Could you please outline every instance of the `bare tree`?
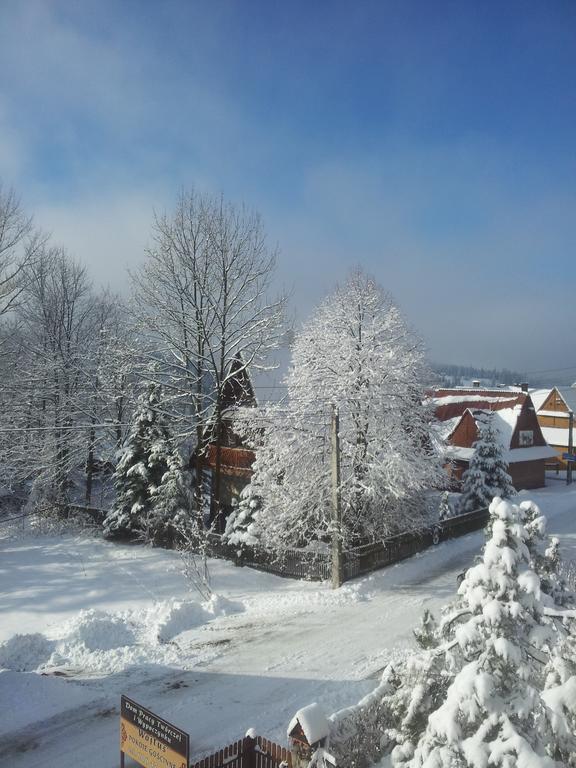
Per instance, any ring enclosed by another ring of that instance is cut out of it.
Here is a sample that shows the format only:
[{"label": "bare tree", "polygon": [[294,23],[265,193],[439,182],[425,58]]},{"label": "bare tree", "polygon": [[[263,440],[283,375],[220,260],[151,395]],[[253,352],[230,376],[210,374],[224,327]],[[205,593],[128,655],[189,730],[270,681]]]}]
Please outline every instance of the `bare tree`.
[{"label": "bare tree", "polygon": [[34,229],[32,219],[25,214],[18,198],[12,189],[5,190],[0,180],[0,316],[4,315],[14,308],[23,290],[25,283],[25,270],[38,255],[45,243],[46,238]]},{"label": "bare tree", "polygon": [[215,515],[219,510],[221,462],[221,441],[225,391],[233,359],[241,359],[243,368],[264,368],[270,352],[278,346],[282,337],[285,297],[268,300],[275,263],[275,251],[268,246],[260,217],[246,209],[191,191],[180,195],[174,214],[157,216],[154,223],[154,243],[147,253],[147,261],[142,270],[134,276],[136,318],[146,329],[150,344],[149,356],[162,363],[161,372],[165,389],[172,397],[173,415],[178,421],[180,438],[188,442],[195,459],[195,506],[198,513],[202,513],[202,472],[209,440],[217,445],[214,483]]},{"label": "bare tree", "polygon": [[67,501],[72,472],[81,462],[78,456],[84,456],[86,415],[88,410],[87,398],[89,378],[84,365],[94,341],[95,302],[85,269],[73,261],[59,248],[46,249],[25,267],[25,286],[18,302],[17,313],[19,324],[12,342],[12,356],[15,361],[11,386],[13,399],[12,418],[15,433],[6,440],[11,471],[16,477],[37,479],[57,502]]}]

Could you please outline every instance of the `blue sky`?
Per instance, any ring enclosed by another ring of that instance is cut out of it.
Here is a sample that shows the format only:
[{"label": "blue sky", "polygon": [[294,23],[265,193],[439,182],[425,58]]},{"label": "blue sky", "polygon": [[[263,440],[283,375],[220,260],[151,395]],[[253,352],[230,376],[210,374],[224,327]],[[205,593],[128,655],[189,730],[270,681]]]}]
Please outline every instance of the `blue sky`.
[{"label": "blue sky", "polygon": [[126,289],[126,267],[135,268],[142,259],[154,209],[170,208],[180,187],[194,185],[259,209],[272,242],[280,247],[278,282],[293,289],[293,309],[300,318],[355,264],[362,264],[395,296],[436,360],[532,370],[576,365],[574,339],[576,230],[576,4],[571,0],[442,1],[218,2],[133,0],[72,2],[2,0],[0,7],[0,177],[17,189],[38,222],[90,267],[96,281]]}]

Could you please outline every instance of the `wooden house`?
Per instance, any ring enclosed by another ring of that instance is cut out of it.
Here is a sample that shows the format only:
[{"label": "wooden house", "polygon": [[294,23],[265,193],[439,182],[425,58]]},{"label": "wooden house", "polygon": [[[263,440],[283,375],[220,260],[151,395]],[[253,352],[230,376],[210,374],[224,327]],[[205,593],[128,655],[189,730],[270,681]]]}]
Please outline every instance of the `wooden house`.
[{"label": "wooden house", "polygon": [[[255,455],[253,451],[247,448],[234,430],[234,420],[239,408],[253,408],[258,405],[250,376],[240,354],[237,354],[230,364],[229,372],[223,388],[222,401],[222,427],[220,433],[220,440],[213,439],[209,442],[205,466],[211,477],[211,517],[216,531],[220,532],[224,530],[226,519],[239,499],[242,491],[250,482]],[[216,488],[216,475],[218,464],[220,473],[219,484],[219,505],[215,504]]]},{"label": "wooden house", "polygon": [[516,390],[484,390],[474,389],[438,389],[431,393],[437,425],[437,430],[445,445],[446,468],[450,475],[455,488],[459,487],[461,478],[474,452],[473,444],[479,438],[481,421],[487,412],[494,412],[494,423],[514,486],[517,490],[543,487],[545,483],[545,463],[557,453],[547,443],[540,427],[533,402],[527,392]]},{"label": "wooden house", "polygon": [[570,445],[570,429],[572,429],[572,444],[574,448],[576,435],[574,432],[573,419],[571,424],[570,415],[576,408],[576,389],[572,387],[554,387],[550,389],[534,389],[529,391],[535,406],[538,420],[544,436],[549,445],[555,449],[556,455],[548,461],[558,469],[566,469],[567,463],[562,455],[567,452]]}]

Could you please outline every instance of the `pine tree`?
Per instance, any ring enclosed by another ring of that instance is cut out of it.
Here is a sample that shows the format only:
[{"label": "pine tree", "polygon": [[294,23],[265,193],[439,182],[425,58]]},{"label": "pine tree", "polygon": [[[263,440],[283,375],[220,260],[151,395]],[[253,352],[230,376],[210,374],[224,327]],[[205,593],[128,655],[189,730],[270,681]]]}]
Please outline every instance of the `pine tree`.
[{"label": "pine tree", "polygon": [[511,498],[515,493],[511,478],[507,471],[508,467],[502,455],[502,448],[494,424],[495,412],[485,412],[479,419],[479,438],[473,445],[474,452],[470,462],[468,470],[464,472],[462,480],[462,494],[460,509],[462,513],[469,512],[488,506],[494,497]]},{"label": "pine tree", "polygon": [[544,604],[538,576],[530,567],[530,554],[526,543],[530,535],[523,524],[522,509],[505,501],[497,499],[492,510],[494,520],[491,538],[485,546],[482,562],[469,569],[459,591],[460,599],[445,615],[441,627],[447,640],[445,668],[453,671],[453,676],[440,706],[428,715],[426,728],[414,746],[414,752],[407,764],[412,768],[439,765],[484,768],[488,765],[509,768],[527,765],[543,768],[557,765],[552,758],[557,751],[555,734],[547,715],[547,709],[540,695],[543,686],[542,659],[546,660],[548,649],[555,641],[555,631],[551,620],[544,615]]},{"label": "pine tree", "polygon": [[185,471],[184,465],[181,457],[177,450],[173,449],[163,457],[168,469],[162,477],[160,484],[150,495],[151,509],[148,522],[148,529],[151,540],[154,544],[166,546],[171,545],[179,533],[186,531],[190,524],[193,501],[189,473]]},{"label": "pine tree", "polygon": [[261,507],[261,500],[251,483],[241,493],[240,498],[240,502],[233,510],[227,519],[226,528],[223,535],[224,540],[231,545],[237,547],[241,550],[245,546],[252,546],[259,543],[257,521],[258,513]]},{"label": "pine tree", "polygon": [[532,505],[533,517],[527,521],[528,501],[520,507],[496,498],[490,507],[494,525],[480,561],[468,570],[457,599],[443,610],[439,627],[427,611],[415,636],[423,650],[386,669],[379,687],[355,706],[333,716],[335,725],[329,744],[342,764],[362,768],[388,754],[394,768],[492,768],[541,768],[576,764],[576,612],[563,610],[541,588],[540,580],[532,565],[530,525],[536,520],[543,538],[545,521],[536,506]]},{"label": "pine tree", "polygon": [[162,393],[160,385],[152,383],[138,399],[133,424],[123,449],[114,474],[116,500],[113,509],[104,521],[104,535],[108,537],[141,537],[149,540],[153,538],[154,531],[151,527],[154,518],[153,511],[154,499],[163,478],[169,470],[169,457],[172,453],[170,436],[166,422],[160,411]]}]

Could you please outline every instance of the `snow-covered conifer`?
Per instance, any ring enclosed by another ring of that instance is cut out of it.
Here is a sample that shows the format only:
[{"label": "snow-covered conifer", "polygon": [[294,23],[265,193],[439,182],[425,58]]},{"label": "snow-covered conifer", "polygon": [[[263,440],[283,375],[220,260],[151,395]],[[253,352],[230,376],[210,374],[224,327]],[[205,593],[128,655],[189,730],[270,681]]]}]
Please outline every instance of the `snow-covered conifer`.
[{"label": "snow-covered conifer", "polygon": [[493,517],[492,536],[485,546],[482,562],[469,569],[459,590],[460,600],[445,614],[441,627],[446,639],[446,668],[453,670],[453,677],[440,706],[428,716],[426,728],[414,746],[414,754],[407,764],[414,768],[429,766],[468,766],[472,768],[533,766],[537,768],[553,768],[556,748],[555,736],[547,716],[546,706],[540,695],[543,684],[543,668],[551,644],[555,642],[555,632],[550,619],[545,616],[539,576],[530,568],[530,555],[526,542],[529,535],[522,522],[523,514],[519,507],[500,499],[495,499],[491,510]]},{"label": "snow-covered conifer", "polygon": [[114,474],[114,479],[117,496],[113,509],[104,521],[104,534],[111,537],[118,536],[141,536],[148,539],[153,539],[153,531],[150,526],[154,518],[153,511],[154,501],[163,478],[169,471],[169,458],[172,453],[170,436],[167,424],[160,410],[161,402],[161,387],[153,382],[138,399],[133,424],[127,439]]},{"label": "snow-covered conifer", "polygon": [[505,460],[502,454],[502,447],[494,423],[494,412],[481,413],[477,420],[479,424],[479,438],[473,444],[474,453],[470,461],[469,468],[464,472],[462,480],[462,496],[460,506],[461,513],[468,512],[488,506],[494,497],[511,498],[515,493]]},{"label": "snow-covered conifer", "polygon": [[[166,462],[167,468],[158,487],[151,493],[150,500],[151,508],[148,520],[148,528],[150,539],[156,544],[161,544],[165,545],[173,543],[175,535],[186,528],[190,522],[193,503],[189,473],[185,469],[181,456],[173,447],[161,458]],[[164,447],[171,448],[167,443],[162,443]]]},{"label": "snow-covered conifer", "polygon": [[223,539],[231,545],[241,549],[245,546],[252,546],[258,544],[259,540],[257,535],[258,529],[256,521],[261,504],[261,498],[256,494],[254,486],[250,484],[241,492],[239,504],[233,510],[227,519],[226,528],[223,535]]}]

